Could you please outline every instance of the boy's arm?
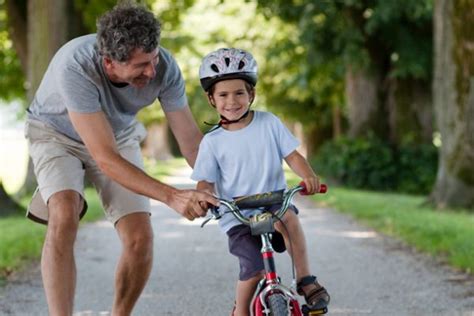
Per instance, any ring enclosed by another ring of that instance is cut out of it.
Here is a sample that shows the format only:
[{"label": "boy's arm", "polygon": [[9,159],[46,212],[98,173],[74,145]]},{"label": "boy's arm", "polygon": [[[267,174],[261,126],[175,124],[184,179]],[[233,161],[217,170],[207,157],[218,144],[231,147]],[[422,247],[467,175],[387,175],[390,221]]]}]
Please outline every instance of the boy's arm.
[{"label": "boy's arm", "polygon": [[210,183],[206,181],[198,181],[196,188],[196,189],[200,191],[204,191],[212,195],[215,193],[214,190],[214,183]]},{"label": "boy's arm", "polygon": [[[210,183],[206,181],[198,181],[196,188],[196,190],[201,191],[203,191],[211,195],[214,195],[215,192],[214,187],[214,183]],[[205,209],[207,210],[209,208],[209,204],[206,202],[200,202],[200,206]]]},{"label": "boy's arm", "polygon": [[296,150],[284,158],[286,162],[289,166],[298,176],[302,178],[305,184],[308,194],[313,194],[319,191],[320,185],[319,181],[319,177],[315,174],[313,170],[305,158]]}]

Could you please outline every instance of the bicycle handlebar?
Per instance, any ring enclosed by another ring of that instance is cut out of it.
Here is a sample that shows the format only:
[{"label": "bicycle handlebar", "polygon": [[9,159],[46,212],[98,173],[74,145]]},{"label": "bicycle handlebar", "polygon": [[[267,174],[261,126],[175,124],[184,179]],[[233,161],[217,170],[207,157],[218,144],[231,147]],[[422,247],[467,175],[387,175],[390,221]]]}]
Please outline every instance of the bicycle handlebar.
[{"label": "bicycle handlebar", "polygon": [[[246,225],[250,225],[250,220],[240,212],[240,209],[252,209],[269,206],[277,204],[281,204],[281,208],[275,213],[275,217],[280,218],[285,214],[295,194],[298,192],[303,195],[308,195],[304,182],[300,182],[300,184],[288,190],[280,190],[246,196],[240,197],[230,200],[218,199],[222,205],[226,206],[240,222]],[[201,226],[202,228],[210,219],[214,218],[217,219],[221,217],[217,207],[210,208],[213,216],[204,222]],[[327,193],[327,184],[321,184],[318,193]]]}]

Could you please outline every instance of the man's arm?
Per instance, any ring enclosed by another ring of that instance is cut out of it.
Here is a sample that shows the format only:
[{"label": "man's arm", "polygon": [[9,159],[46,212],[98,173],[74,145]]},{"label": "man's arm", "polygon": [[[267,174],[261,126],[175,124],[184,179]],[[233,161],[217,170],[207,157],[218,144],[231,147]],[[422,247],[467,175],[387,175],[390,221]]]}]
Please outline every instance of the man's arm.
[{"label": "man's arm", "polygon": [[190,166],[193,167],[197,156],[200,142],[203,136],[196,123],[188,106],[184,107],[186,108],[177,111],[165,112],[169,125],[178,143],[181,152]]},{"label": "man's arm", "polygon": [[94,160],[102,171],[106,175],[123,186],[137,193],[165,203],[190,220],[200,216],[204,216],[206,212],[199,204],[200,201],[216,204],[217,200],[210,195],[205,193],[192,190],[179,190],[154,179],[138,168],[123,158],[120,154],[117,147],[112,129],[103,112],[87,113],[70,112],[69,114],[72,124],[80,136]]}]

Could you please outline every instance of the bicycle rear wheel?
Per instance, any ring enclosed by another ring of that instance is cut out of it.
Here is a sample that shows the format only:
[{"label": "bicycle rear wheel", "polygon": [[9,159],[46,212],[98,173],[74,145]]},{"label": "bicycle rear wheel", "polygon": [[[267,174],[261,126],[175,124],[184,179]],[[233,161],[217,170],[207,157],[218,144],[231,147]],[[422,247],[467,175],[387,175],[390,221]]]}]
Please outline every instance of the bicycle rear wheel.
[{"label": "bicycle rear wheel", "polygon": [[289,314],[289,309],[286,297],[283,294],[277,293],[270,295],[267,300],[270,313],[271,316],[288,316]]}]

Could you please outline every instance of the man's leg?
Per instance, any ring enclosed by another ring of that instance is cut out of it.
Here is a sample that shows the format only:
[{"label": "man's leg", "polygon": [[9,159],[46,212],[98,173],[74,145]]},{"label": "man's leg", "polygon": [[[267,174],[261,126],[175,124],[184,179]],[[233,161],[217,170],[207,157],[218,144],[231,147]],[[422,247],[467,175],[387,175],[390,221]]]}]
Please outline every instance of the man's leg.
[{"label": "man's leg", "polygon": [[115,225],[122,243],[123,250],[116,270],[115,291],[115,296],[112,311],[112,316],[130,315],[132,310],[144,287],[149,277],[152,265],[153,249],[153,233],[150,221],[149,213],[132,213],[121,218]]},{"label": "man's leg", "polygon": [[78,227],[80,210],[82,210],[83,201],[79,193],[71,190],[67,190],[53,194],[50,198],[48,203],[49,213],[49,220],[42,254],[41,267],[43,282],[49,309],[49,314],[53,316],[58,315],[72,315],[76,280],[76,269],[74,257],[74,243],[76,238]]}]

